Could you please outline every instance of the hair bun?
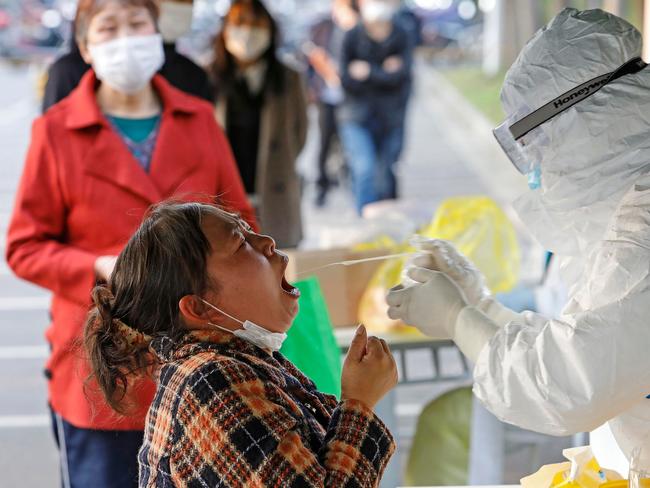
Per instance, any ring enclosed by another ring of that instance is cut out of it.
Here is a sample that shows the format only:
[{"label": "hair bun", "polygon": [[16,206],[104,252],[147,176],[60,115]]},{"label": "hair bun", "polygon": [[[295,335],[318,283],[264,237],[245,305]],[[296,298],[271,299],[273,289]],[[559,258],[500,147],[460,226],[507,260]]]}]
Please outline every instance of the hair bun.
[{"label": "hair bun", "polygon": [[95,287],[92,292],[92,298],[94,303],[103,320],[112,320],[112,310],[115,298],[110,290],[107,286],[101,285]]}]

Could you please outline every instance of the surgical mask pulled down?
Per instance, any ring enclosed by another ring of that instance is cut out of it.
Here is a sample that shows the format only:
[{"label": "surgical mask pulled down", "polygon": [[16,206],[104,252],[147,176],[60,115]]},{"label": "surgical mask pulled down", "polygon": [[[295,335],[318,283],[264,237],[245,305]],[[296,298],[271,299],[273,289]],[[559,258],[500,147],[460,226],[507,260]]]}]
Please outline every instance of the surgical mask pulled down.
[{"label": "surgical mask pulled down", "polygon": [[119,92],[131,95],[140,91],[149,83],[157,71],[162,67],[165,61],[162,38],[160,34],[139,36],[126,36],[102,43],[87,46],[92,59],[92,65],[97,78]]},{"label": "surgical mask pulled down", "polygon": [[243,326],[243,328],[234,331],[210,322],[209,324],[219,329],[232,334],[262,349],[269,350],[276,352],[280,350],[287,337],[287,333],[282,333],[272,332],[250,321],[241,321],[212,304],[201,298],[203,303]]},{"label": "surgical mask pulled down", "polygon": [[[270,331],[248,320],[242,321],[229,314],[207,301],[201,298],[203,303],[243,326],[243,329],[231,330],[210,322],[209,324],[219,329],[232,334],[263,349],[275,352],[279,351],[287,337],[287,333],[279,333]],[[320,270],[336,266],[352,266],[369,262],[378,261],[410,256],[416,254],[409,252],[361,259],[344,261],[333,263],[299,273],[298,276],[302,276],[313,273]]]},{"label": "surgical mask pulled down", "polygon": [[[214,327],[234,335],[262,349],[266,349],[275,352],[279,351],[287,338],[287,334],[280,332],[272,332],[248,320],[242,321],[225,312],[218,307],[201,298],[201,301],[211,308],[242,325],[243,329],[231,330],[211,322],[208,323]],[[419,253],[415,252],[405,252],[407,253],[390,254],[383,256],[377,256],[369,258],[348,260],[328,264],[301,272],[296,276],[303,276],[320,270],[337,266],[353,266],[360,264],[376,261],[385,261],[389,259],[408,257]]]},{"label": "surgical mask pulled down", "polygon": [[229,26],[225,28],[224,36],[225,46],[228,51],[238,60],[242,62],[252,62],[257,60],[267,51],[271,44],[271,33],[269,28],[248,26]]}]

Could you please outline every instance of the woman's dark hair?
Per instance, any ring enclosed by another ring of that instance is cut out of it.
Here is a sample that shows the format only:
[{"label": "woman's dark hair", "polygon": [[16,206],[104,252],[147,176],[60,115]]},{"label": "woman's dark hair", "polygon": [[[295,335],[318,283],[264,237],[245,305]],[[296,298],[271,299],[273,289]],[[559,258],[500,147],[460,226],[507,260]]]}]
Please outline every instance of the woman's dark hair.
[{"label": "woman's dark hair", "polygon": [[277,59],[276,51],[279,43],[280,33],[278,25],[269,11],[260,0],[233,0],[228,13],[224,16],[222,29],[215,38],[213,43],[215,58],[210,68],[210,72],[213,78],[218,91],[226,95],[230,93],[233,88],[236,72],[236,61],[226,48],[225,41],[225,27],[234,8],[244,8],[251,9],[256,18],[263,18],[268,21],[271,34],[271,41],[270,45],[263,55],[263,59],[267,62],[266,84],[276,93],[281,93],[284,87],[284,72],[281,62]]},{"label": "woman's dark hair", "polygon": [[95,307],[90,312],[85,328],[84,344],[91,368],[91,373],[108,403],[116,411],[124,414],[129,380],[144,373],[146,369],[155,364],[146,341],[129,341],[121,328],[123,323],[136,334],[156,339],[165,337],[176,342],[187,332],[182,323],[179,311],[179,300],[186,295],[202,295],[208,290],[216,292],[218,284],[209,278],[206,262],[212,248],[202,229],[202,219],[209,214],[224,220],[239,221],[237,217],[214,206],[198,203],[167,202],[153,207],[119,256],[109,284],[95,288],[92,295]]},{"label": "woman's dark hair", "polygon": [[[88,27],[92,18],[111,0],[79,0],[73,27],[75,37],[78,45],[82,46],[86,43]],[[159,8],[156,0],[117,0],[123,7],[133,6],[146,8],[149,12],[153,20],[157,24],[159,13]]]}]

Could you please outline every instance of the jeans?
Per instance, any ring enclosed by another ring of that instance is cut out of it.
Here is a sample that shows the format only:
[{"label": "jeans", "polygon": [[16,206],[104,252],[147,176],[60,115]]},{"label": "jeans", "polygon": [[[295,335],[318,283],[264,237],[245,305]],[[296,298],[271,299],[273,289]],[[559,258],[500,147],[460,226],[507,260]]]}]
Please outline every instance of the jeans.
[{"label": "jeans", "polygon": [[345,121],[340,124],[339,131],[341,139],[351,171],[357,211],[361,214],[363,207],[367,204],[386,199],[396,199],[398,195],[397,182],[394,170],[395,163],[399,160],[403,147],[404,130],[403,125],[389,128],[385,128],[376,121],[361,123],[354,121]]},{"label": "jeans", "polygon": [[55,440],[59,449],[60,457],[62,488],[138,488],[138,452],[143,442],[143,431],[118,431],[96,430],[80,428],[74,426],[52,411],[51,415]]},{"label": "jeans", "polygon": [[322,102],[319,102],[319,120],[320,142],[320,148],[318,158],[318,164],[319,174],[317,184],[321,191],[328,191],[330,184],[330,180],[327,171],[327,164],[332,144],[337,136],[336,106]]}]

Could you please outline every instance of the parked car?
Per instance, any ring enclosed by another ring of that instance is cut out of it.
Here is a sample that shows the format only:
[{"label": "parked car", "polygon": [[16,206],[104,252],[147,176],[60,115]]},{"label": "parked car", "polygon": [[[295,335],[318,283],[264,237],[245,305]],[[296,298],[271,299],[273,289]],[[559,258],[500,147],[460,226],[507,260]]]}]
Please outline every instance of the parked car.
[{"label": "parked car", "polygon": [[29,60],[47,58],[54,56],[64,44],[70,28],[70,19],[64,15],[61,8],[65,5],[69,11],[69,1],[43,0],[23,0],[0,3],[0,55],[17,60]]},{"label": "parked car", "polygon": [[483,16],[481,11],[473,0],[408,0],[414,13],[420,21],[421,44],[439,52],[450,51],[454,57],[472,55],[480,45],[482,34]]}]

